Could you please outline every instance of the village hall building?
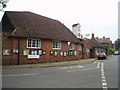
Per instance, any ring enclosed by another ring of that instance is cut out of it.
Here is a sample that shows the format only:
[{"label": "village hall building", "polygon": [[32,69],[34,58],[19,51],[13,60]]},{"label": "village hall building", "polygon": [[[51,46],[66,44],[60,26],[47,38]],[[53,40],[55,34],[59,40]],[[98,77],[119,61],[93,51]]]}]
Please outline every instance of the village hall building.
[{"label": "village hall building", "polygon": [[6,11],[2,19],[2,64],[4,65],[8,65],[27,64],[32,64],[49,62],[60,61],[74,60],[81,59],[82,57],[82,43],[66,26],[57,20],[56,20],[46,17],[30,12],[26,12],[10,11]]}]

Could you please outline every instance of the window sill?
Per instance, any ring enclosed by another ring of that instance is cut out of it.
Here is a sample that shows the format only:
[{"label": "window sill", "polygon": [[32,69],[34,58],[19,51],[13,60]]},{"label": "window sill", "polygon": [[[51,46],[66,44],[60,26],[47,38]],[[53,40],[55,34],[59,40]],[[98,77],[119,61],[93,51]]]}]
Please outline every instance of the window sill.
[{"label": "window sill", "polygon": [[42,49],[39,47],[27,47],[27,49]]}]

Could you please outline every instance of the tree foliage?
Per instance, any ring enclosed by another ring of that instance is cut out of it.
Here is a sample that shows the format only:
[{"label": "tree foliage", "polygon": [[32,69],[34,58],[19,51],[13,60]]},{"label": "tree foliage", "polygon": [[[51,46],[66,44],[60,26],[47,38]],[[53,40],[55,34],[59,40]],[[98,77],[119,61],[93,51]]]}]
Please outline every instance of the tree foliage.
[{"label": "tree foliage", "polygon": [[117,39],[115,42],[115,48],[116,50],[120,50],[120,39]]},{"label": "tree foliage", "polygon": [[108,50],[112,55],[114,53],[115,49],[113,48],[109,48]]},{"label": "tree foliage", "polygon": [[109,54],[113,54],[115,50],[114,48],[109,48],[109,45],[103,45],[105,49],[107,55],[109,52]]},{"label": "tree foliage", "polygon": [[107,52],[108,52],[109,46],[107,45],[103,45],[106,51]]},{"label": "tree foliage", "polygon": [[7,7],[7,2],[10,0],[0,0],[0,11],[4,10],[2,9],[5,8]]}]

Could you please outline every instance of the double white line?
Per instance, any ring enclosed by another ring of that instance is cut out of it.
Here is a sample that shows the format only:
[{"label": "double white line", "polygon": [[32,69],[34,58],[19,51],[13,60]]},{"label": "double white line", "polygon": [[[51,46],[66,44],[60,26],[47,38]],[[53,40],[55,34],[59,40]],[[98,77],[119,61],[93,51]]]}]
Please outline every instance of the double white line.
[{"label": "double white line", "polygon": [[103,90],[108,90],[106,78],[105,76],[104,65],[103,63],[98,62],[97,67],[98,68],[100,68],[101,65],[101,74],[102,84]]}]

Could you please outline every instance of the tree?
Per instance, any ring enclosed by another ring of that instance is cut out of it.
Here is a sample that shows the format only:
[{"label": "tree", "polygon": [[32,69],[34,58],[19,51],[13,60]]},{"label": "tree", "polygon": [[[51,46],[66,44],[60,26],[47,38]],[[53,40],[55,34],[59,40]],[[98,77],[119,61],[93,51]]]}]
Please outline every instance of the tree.
[{"label": "tree", "polygon": [[115,42],[115,48],[116,50],[120,50],[120,39],[117,39]]},{"label": "tree", "polygon": [[109,48],[108,50],[112,55],[114,53],[115,49],[113,48]]},{"label": "tree", "polygon": [[110,48],[109,45],[103,45],[105,49],[107,56],[109,54],[113,54],[115,50],[114,48]]},{"label": "tree", "polygon": [[3,8],[6,8],[8,6],[6,5],[9,0],[0,0],[0,11],[3,11]]},{"label": "tree", "polygon": [[109,47],[108,45],[107,45],[103,45],[105,49],[107,55]]}]

